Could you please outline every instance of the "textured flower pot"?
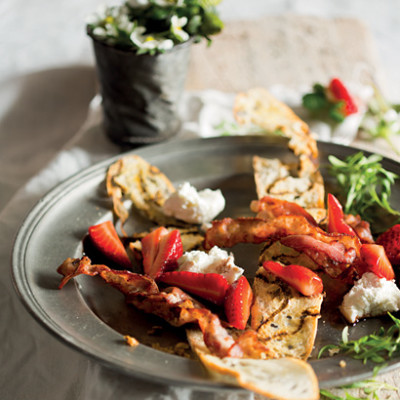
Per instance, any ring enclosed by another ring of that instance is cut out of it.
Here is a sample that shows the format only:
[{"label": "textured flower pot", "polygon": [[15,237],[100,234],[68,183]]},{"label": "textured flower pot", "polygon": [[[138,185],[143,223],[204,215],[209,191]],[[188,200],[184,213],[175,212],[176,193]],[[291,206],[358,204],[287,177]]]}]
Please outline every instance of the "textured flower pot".
[{"label": "textured flower pot", "polygon": [[138,55],[133,51],[117,49],[92,38],[96,61],[97,71],[103,103],[104,125],[106,133],[113,142],[122,145],[137,145],[154,143],[169,139],[176,134],[180,126],[180,121],[177,111],[177,106],[184,88],[189,62],[191,41],[181,44],[166,52],[152,56],[147,54]]}]

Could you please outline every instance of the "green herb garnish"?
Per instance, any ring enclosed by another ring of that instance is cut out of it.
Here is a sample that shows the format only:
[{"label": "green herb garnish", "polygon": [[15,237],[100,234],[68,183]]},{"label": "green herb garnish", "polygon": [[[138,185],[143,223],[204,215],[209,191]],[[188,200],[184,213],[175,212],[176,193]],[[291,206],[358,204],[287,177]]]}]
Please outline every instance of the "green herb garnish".
[{"label": "green herb garnish", "polygon": [[345,391],[344,397],[335,395],[327,390],[323,389],[319,391],[323,399],[344,400],[353,400],[370,399],[379,400],[379,391],[382,390],[398,391],[398,388],[392,386],[385,383],[381,382],[371,379],[369,379],[340,387],[340,389],[362,389],[364,393],[367,397],[356,397],[349,393],[350,392]]},{"label": "green herb garnish", "polygon": [[381,163],[383,157],[379,155],[375,154],[366,157],[361,151],[350,156],[343,160],[331,155],[327,158],[331,164],[329,170],[331,175],[335,176],[343,196],[347,199],[344,204],[344,212],[348,214],[358,214],[364,219],[371,222],[376,215],[376,207],[383,209],[390,214],[399,216],[400,213],[392,208],[390,204],[391,188],[398,175],[384,169]]},{"label": "green herb garnish", "polygon": [[388,313],[388,314],[395,324],[386,330],[386,329],[382,327],[375,333],[364,336],[356,340],[348,340],[348,326],[343,329],[341,342],[337,345],[332,344],[323,347],[318,354],[319,359],[325,351],[332,350],[338,350],[342,353],[350,356],[355,359],[362,360],[364,364],[369,361],[379,364],[385,363],[389,359],[400,354],[400,320],[394,317],[392,314]]}]

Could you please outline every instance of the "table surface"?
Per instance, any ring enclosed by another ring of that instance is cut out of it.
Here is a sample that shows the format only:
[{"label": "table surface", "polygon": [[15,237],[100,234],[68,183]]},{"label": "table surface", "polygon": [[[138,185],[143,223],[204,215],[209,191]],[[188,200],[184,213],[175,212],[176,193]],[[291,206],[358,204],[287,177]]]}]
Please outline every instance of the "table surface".
[{"label": "table surface", "polygon": [[[293,87],[318,81],[325,82],[334,74],[350,81],[362,71],[369,71],[383,88],[387,86],[387,75],[374,37],[364,23],[352,18],[328,19],[324,17],[287,14],[276,16],[266,16],[259,18],[247,15],[247,19],[229,21],[224,31],[209,48],[202,44],[196,45],[193,49],[190,69],[186,89],[191,90],[213,89],[235,93],[257,86],[267,87],[277,83]],[[56,154],[79,128],[86,118],[88,105],[96,92],[95,69],[90,63],[70,66],[60,64],[57,68],[43,69],[39,62],[37,70],[20,70],[24,74],[12,77],[9,70],[2,75],[7,78],[0,86],[0,211],[24,184],[50,162]],[[400,387],[400,369],[378,378],[392,385]],[[394,156],[383,143],[379,150],[389,156]],[[398,395],[392,393],[390,398],[399,399]],[[75,59],[85,59],[81,55]],[[294,1],[295,6],[302,3]],[[238,7],[236,0],[233,7]],[[227,7],[224,11],[229,14]]]}]

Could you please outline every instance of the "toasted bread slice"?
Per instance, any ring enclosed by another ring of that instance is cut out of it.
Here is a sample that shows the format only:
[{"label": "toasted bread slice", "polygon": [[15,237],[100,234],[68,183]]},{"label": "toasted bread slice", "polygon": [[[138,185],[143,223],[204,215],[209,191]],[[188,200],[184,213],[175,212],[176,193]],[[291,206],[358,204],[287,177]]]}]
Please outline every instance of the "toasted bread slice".
[{"label": "toasted bread slice", "polygon": [[175,190],[174,186],[166,176],[156,167],[152,165],[139,156],[135,155],[126,155],[110,166],[107,172],[106,182],[108,195],[113,198],[113,206],[115,214],[120,218],[122,224],[127,220],[129,213],[124,204],[124,200],[129,199],[135,208],[148,219],[161,225],[182,225],[182,223],[171,217],[167,217],[161,210],[162,206],[166,200]]},{"label": "toasted bread slice", "polygon": [[274,352],[282,357],[292,357],[306,360],[309,356],[312,350],[317,330],[317,323],[320,316],[320,311],[323,298],[322,294],[308,297],[301,294],[296,290],[260,267],[255,276],[253,284],[254,301],[251,310],[251,327],[258,332],[260,339]]},{"label": "toasted bread slice", "polygon": [[274,261],[279,262],[285,265],[295,264],[304,266],[314,271],[320,270],[320,266],[318,264],[305,254],[297,251],[289,247],[285,246],[279,241],[275,241],[270,245],[266,245],[262,250],[259,260],[260,264],[266,261]]},{"label": "toasted bread slice", "polygon": [[235,119],[241,124],[247,125],[255,125],[260,127],[265,131],[273,133],[278,132],[289,139],[289,147],[297,156],[306,157],[311,160],[317,160],[318,156],[316,141],[312,135],[307,124],[303,121],[286,105],[275,98],[265,88],[253,88],[246,92],[238,94],[235,99],[234,110]]},{"label": "toasted bread slice", "polygon": [[[241,387],[253,391],[269,398],[285,400],[311,400],[319,398],[318,380],[311,366],[304,361],[292,358],[270,359],[251,359],[247,358],[243,359],[230,357],[220,358],[211,354],[204,342],[202,333],[200,329],[192,328],[186,330],[189,343],[210,375],[215,381]],[[285,380],[288,384],[282,384],[282,375]]]},{"label": "toasted bread slice", "polygon": [[259,199],[267,195],[283,200],[297,203],[304,208],[317,217],[317,221],[321,220],[325,217],[324,198],[325,193],[324,188],[323,178],[318,170],[311,170],[307,165],[302,169],[294,168],[281,162],[279,159],[269,159],[257,156],[253,156],[253,169],[257,195]]}]

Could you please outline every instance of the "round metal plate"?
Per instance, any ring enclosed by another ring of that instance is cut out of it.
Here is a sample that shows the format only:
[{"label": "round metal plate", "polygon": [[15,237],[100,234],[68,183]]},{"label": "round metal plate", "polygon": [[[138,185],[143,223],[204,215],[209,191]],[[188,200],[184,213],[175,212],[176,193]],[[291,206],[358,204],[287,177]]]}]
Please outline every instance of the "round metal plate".
[{"label": "round metal plate", "polygon": [[[56,271],[58,265],[67,257],[79,257],[82,253],[82,240],[89,226],[111,217],[111,203],[106,195],[104,179],[107,167],[118,158],[114,157],[85,170],[65,181],[49,192],[31,211],[22,225],[16,238],[12,260],[12,269],[15,286],[22,300],[33,316],[46,328],[69,345],[90,356],[123,372],[148,379],[175,384],[186,384],[205,390],[219,390],[228,388],[211,381],[199,362],[154,349],[150,346],[153,341],[166,346],[184,340],[184,331],[165,327],[159,319],[141,313],[125,304],[122,295],[114,289],[105,285],[100,279],[80,276],[62,290],[57,289],[61,277]],[[256,198],[252,168],[252,157],[256,155],[273,158],[277,157],[286,162],[294,161],[293,155],[287,148],[287,141],[280,138],[252,137],[224,137],[170,142],[138,149],[134,152],[160,168],[175,184],[188,180],[198,188],[221,188],[228,205],[220,217],[250,215],[249,208],[250,201]],[[314,352],[310,362],[318,377],[321,387],[338,386],[371,376],[373,366],[342,356],[327,357],[317,360],[314,356],[324,344],[339,342],[344,324],[332,324],[323,316],[320,320]],[[234,249],[237,263],[246,269],[246,274],[250,279],[256,271],[259,246],[241,245]],[[328,154],[344,157],[355,152],[354,148],[320,142],[321,170],[329,187],[332,183],[326,172]],[[350,329],[352,338],[360,337],[390,323],[386,318],[362,321]],[[124,344],[123,334],[130,334],[140,340],[141,344],[134,349]],[[400,164],[386,159],[382,162],[385,168],[400,174]],[[161,325],[163,333],[159,338],[148,334],[153,325]],[[396,185],[393,192],[393,204],[398,203],[400,198],[400,186]],[[384,371],[398,367],[400,362],[399,357],[388,363]],[[339,364],[340,359],[345,359],[347,367],[342,369]],[[128,229],[135,230],[135,221],[131,221]]]}]

